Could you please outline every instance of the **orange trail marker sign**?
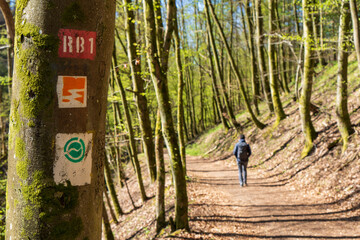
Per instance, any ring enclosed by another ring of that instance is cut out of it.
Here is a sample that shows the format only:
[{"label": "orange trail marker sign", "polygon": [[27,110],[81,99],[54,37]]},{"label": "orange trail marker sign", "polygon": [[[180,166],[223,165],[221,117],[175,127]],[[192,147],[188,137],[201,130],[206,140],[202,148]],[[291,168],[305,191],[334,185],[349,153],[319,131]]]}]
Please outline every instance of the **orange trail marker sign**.
[{"label": "orange trail marker sign", "polygon": [[57,91],[59,108],[79,108],[86,107],[87,103],[87,76],[58,76]]}]

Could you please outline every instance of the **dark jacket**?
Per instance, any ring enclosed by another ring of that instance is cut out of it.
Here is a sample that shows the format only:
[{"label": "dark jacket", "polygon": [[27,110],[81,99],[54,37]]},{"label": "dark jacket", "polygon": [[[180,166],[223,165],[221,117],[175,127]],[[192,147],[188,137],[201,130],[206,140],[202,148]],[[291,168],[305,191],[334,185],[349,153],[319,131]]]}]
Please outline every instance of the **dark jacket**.
[{"label": "dark jacket", "polygon": [[[240,141],[236,144],[234,149],[233,152],[234,156],[238,159],[236,160],[245,161],[243,162],[247,161],[251,154],[251,149],[249,145],[249,144],[246,143],[245,139],[240,139]],[[238,156],[238,152],[240,151],[245,151],[247,152],[246,157],[246,159],[239,159]]]}]

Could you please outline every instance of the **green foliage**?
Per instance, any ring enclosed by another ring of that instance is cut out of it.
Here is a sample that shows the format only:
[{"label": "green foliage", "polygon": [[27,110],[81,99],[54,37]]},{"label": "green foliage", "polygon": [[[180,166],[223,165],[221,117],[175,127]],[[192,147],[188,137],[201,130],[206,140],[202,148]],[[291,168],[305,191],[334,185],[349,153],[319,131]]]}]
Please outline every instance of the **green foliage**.
[{"label": "green foliage", "polygon": [[[5,237],[5,215],[6,211],[5,207],[6,187],[6,179],[0,179],[0,239],[4,239]],[[0,169],[0,177],[2,178],[4,177]]]}]

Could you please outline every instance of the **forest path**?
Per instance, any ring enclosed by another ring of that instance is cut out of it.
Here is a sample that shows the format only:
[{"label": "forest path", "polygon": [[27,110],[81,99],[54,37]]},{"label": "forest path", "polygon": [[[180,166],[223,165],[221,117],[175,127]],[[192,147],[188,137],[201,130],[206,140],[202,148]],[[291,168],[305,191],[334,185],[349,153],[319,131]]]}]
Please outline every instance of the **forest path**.
[{"label": "forest path", "polygon": [[[201,210],[190,211],[190,221],[192,232],[203,236],[207,236],[211,239],[360,239],[360,216],[351,216],[349,211],[336,209],[336,204],[317,202],[302,195],[302,193],[294,190],[283,182],[267,176],[268,174],[265,169],[248,168],[248,186],[240,187],[239,183],[237,166],[226,164],[222,160],[206,159],[198,157],[187,157],[187,173],[192,178],[191,187],[199,194],[204,195],[219,191],[219,198],[209,195],[209,202],[194,205],[203,205]],[[190,209],[195,206],[190,203]]]}]

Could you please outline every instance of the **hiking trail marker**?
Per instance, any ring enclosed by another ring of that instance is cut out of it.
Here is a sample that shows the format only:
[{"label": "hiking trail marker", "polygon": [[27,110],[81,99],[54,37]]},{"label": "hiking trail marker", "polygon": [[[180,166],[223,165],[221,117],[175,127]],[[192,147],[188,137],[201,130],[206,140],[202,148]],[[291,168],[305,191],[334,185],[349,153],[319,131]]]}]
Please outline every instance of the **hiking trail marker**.
[{"label": "hiking trail marker", "polygon": [[69,58],[88,59],[93,60],[96,55],[96,32],[78,30],[70,29],[59,29],[58,36],[60,41],[59,48],[59,57],[64,58]]},{"label": "hiking trail marker", "polygon": [[65,183],[66,181],[70,181],[71,185],[76,186],[86,185],[91,183],[92,154],[92,149],[93,133],[76,133],[70,134],[62,133],[58,133],[56,136],[55,145],[56,149],[55,158],[54,169],[53,167],[54,180],[56,184]]},{"label": "hiking trail marker", "polygon": [[57,89],[58,100],[59,108],[79,108],[86,107],[87,103],[87,76],[58,76]]}]

